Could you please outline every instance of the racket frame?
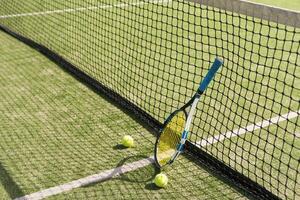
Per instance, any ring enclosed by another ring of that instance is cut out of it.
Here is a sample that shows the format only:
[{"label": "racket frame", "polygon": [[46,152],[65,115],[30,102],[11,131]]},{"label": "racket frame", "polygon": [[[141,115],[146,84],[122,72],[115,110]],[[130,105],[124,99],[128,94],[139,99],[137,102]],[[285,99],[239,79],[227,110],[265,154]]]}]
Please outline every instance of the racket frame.
[{"label": "racket frame", "polygon": [[[178,109],[168,116],[168,117],[165,121],[161,130],[157,138],[155,145],[155,151],[154,156],[156,164],[161,168],[164,167],[160,165],[157,157],[158,149],[157,147],[159,143],[161,134],[162,134],[164,129],[168,124],[170,121],[178,112],[183,111],[185,115],[186,119],[183,132],[182,131],[180,143],[178,144],[176,150],[171,157],[171,159],[163,166],[167,165],[172,164],[176,159],[182,152],[189,133],[189,131],[193,116],[195,112],[198,103],[201,96],[202,95],[219,68],[220,68],[223,63],[222,59],[216,58],[212,66],[203,80],[194,96],[183,106],[179,109]],[[187,114],[186,108],[191,107],[188,113]]]}]

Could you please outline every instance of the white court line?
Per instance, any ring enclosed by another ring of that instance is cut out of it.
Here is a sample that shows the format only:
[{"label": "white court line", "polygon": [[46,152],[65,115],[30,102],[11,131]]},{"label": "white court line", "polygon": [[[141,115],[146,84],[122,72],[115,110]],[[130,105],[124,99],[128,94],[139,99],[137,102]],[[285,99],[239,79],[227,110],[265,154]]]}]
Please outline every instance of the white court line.
[{"label": "white court line", "polygon": [[85,7],[75,8],[71,8],[59,10],[55,10],[39,12],[25,13],[16,14],[6,15],[0,16],[0,19],[14,18],[18,17],[35,16],[49,15],[52,14],[67,13],[81,11],[95,10],[100,9],[107,9],[117,7],[121,7],[121,8],[133,6],[138,6],[148,4],[152,4],[168,3],[172,1],[173,0],[151,0],[149,1],[142,1],[134,3],[123,3],[111,5],[101,5]]},{"label": "white court line", "polygon": [[149,158],[147,158],[127,164],[121,166],[116,168],[104,171],[100,173],[89,176],[76,180],[57,186],[42,190],[38,192],[37,192],[14,199],[16,200],[38,200],[58,194],[77,188],[85,186],[94,183],[103,181],[120,175],[130,171],[133,171],[148,165],[154,162],[153,156]]},{"label": "white court line", "polygon": [[277,123],[297,117],[300,115],[300,110],[294,112],[292,112],[279,116],[274,117],[270,119],[265,120],[254,124],[248,125],[248,126],[237,129],[224,133],[222,133],[216,136],[209,137],[208,139],[204,139],[200,141],[196,142],[196,146],[200,147],[204,147],[208,145],[211,145],[218,142],[225,140],[225,139],[230,138],[244,134],[247,132],[251,132],[255,130],[264,128],[273,124],[277,124]]},{"label": "white court line", "polygon": [[[58,194],[69,191],[73,189],[88,185],[94,183],[100,182],[114,177],[130,171],[133,171],[148,165],[154,163],[153,156],[148,158],[144,159],[134,162],[112,169],[108,170],[89,176],[60,185],[46,189],[21,197],[14,199],[17,200],[38,200]],[[224,133],[217,136],[211,137],[207,140],[203,140],[197,143],[197,147],[203,147],[223,140],[229,138],[243,134],[247,132],[251,132],[257,129],[262,128],[274,124],[287,120],[297,117],[300,113],[300,110],[294,112],[290,112],[286,114],[279,116],[250,125],[244,128],[236,129],[236,130]]]}]

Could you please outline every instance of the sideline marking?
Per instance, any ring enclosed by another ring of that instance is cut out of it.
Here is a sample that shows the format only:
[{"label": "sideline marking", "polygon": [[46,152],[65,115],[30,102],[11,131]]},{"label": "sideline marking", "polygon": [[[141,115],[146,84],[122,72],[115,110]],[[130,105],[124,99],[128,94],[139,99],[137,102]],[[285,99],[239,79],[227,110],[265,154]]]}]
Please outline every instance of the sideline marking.
[{"label": "sideline marking", "polygon": [[209,137],[208,139],[204,139],[200,141],[196,142],[196,146],[200,148],[205,146],[214,144],[221,141],[225,140],[225,139],[237,136],[244,134],[248,132],[253,132],[254,130],[261,129],[265,127],[269,126],[273,124],[277,124],[277,123],[297,117],[300,115],[300,110],[294,112],[293,111],[280,116],[273,117],[273,118],[261,121],[254,124],[248,125],[248,126],[236,129],[235,130],[224,133],[222,133],[216,136]]},{"label": "sideline marking", "polygon": [[103,181],[120,175],[130,171],[133,171],[153,163],[154,162],[154,158],[153,157],[149,157],[144,159],[127,164],[123,165],[119,167],[108,170],[106,170],[97,174],[92,175],[76,180],[60,185],[52,187],[21,197],[14,199],[17,200],[38,200],[58,194],[77,188],[88,185],[94,183]]},{"label": "sideline marking", "polygon": [[[58,194],[77,188],[88,185],[92,183],[95,183],[110,179],[114,177],[119,176],[127,172],[136,170],[151,164],[154,163],[154,156],[137,161],[115,168],[101,172],[97,174],[92,175],[60,185],[56,186],[17,198],[14,200],[38,200]],[[250,125],[246,126],[247,127],[237,129],[229,132],[223,133],[217,136],[211,137],[206,140],[205,139],[196,143],[197,147],[202,147],[222,141],[228,138],[234,137],[249,132],[274,124],[287,120],[294,118],[299,116],[300,110],[294,112],[290,112],[286,114],[279,116],[274,117],[270,119]]]},{"label": "sideline marking", "polygon": [[111,5],[102,5],[85,7],[73,8],[71,8],[59,10],[45,11],[41,12],[23,13],[7,15],[0,16],[0,19],[4,19],[20,17],[33,16],[39,16],[55,14],[64,13],[68,13],[80,11],[94,10],[101,9],[107,9],[116,7],[125,8],[123,7],[137,6],[155,3],[153,4],[168,3],[172,1],[173,0],[154,0],[145,2],[127,3],[129,4],[123,3]]}]

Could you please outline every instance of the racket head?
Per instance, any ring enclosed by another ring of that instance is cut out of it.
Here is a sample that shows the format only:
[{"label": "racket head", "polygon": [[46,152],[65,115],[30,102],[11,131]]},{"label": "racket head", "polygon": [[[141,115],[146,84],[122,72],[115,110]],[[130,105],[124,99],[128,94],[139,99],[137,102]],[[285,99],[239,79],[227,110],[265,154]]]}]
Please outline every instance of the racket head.
[{"label": "racket head", "polygon": [[155,148],[155,153],[154,155],[156,164],[161,168],[171,163],[172,163],[171,160],[173,156],[176,151],[179,144],[181,140],[181,137],[185,127],[187,116],[185,110],[177,110],[168,117],[164,124],[162,129],[159,134],[156,141]]}]

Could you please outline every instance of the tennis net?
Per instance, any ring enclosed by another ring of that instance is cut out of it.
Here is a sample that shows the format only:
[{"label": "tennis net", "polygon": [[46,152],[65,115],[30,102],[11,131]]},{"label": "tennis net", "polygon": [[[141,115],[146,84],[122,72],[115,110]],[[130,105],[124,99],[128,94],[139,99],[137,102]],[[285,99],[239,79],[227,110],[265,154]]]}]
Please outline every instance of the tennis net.
[{"label": "tennis net", "polygon": [[71,66],[70,70],[82,77],[114,99],[118,101],[154,127],[159,128],[167,116],[190,99],[215,57],[221,57],[224,61],[224,66],[199,103],[189,139],[189,145],[196,149],[200,149],[204,156],[215,160],[227,170],[239,174],[240,183],[251,182],[253,186],[280,198],[287,199],[300,199],[300,180],[299,175],[300,159],[300,128],[299,123],[300,103],[300,13],[240,0],[201,0],[179,1],[175,0],[127,1],[112,1],[30,0],[25,1],[13,0],[1,0],[0,5],[0,24],[3,29],[35,47],[39,48],[52,59],[63,65]]}]

